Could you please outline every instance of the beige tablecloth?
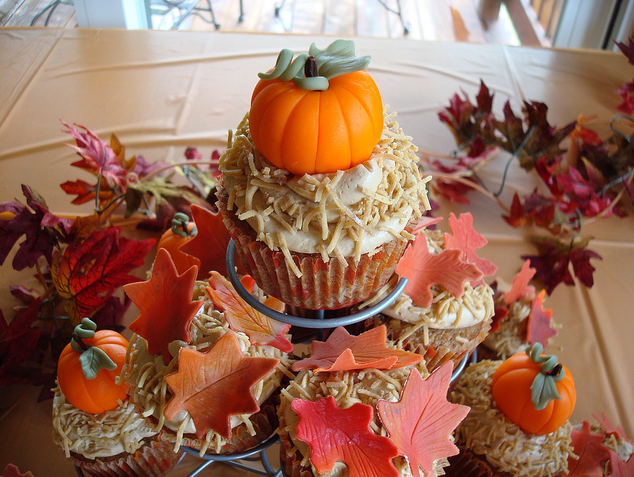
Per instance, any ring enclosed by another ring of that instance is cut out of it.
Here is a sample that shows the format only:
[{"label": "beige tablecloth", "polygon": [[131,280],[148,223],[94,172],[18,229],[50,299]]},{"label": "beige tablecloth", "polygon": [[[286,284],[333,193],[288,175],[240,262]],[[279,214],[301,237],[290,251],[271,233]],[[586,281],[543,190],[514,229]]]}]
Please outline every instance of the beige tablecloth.
[{"label": "beige tablecloth", "polygon": [[[86,126],[106,140],[114,132],[130,154],[140,154],[150,161],[178,161],[188,145],[198,147],[205,156],[215,149],[224,149],[228,132],[246,113],[257,72],[270,69],[280,48],[304,51],[313,40],[323,49],[333,38],[282,35],[145,31],[26,29],[0,29],[0,203],[22,197],[20,184],[28,184],[45,197],[52,212],[78,214],[89,209],[70,205],[71,198],[58,187],[62,182],[87,177],[69,164],[76,159],[60,120]],[[381,90],[384,102],[398,112],[398,122],[421,149],[446,153],[456,146],[450,133],[436,115],[454,93],[466,92],[473,100],[481,80],[495,93],[494,108],[499,114],[507,98],[517,115],[524,99],[547,103],[551,124],[562,125],[582,114],[596,116],[593,122],[605,133],[619,100],[614,90],[634,77],[634,70],[620,54],[598,51],[570,51],[500,46],[357,38],[357,55],[372,54],[370,70]],[[559,286],[544,302],[563,327],[556,340],[557,354],[575,375],[579,397],[573,420],[578,422],[602,411],[634,438],[634,374],[631,355],[634,338],[634,221],[613,218],[584,225],[584,235],[595,237],[591,245],[604,259],[596,262],[595,284],[592,288]],[[38,389],[14,387],[0,391],[2,407],[24,394],[0,421],[0,469],[10,461],[38,476],[72,475],[72,467],[51,442],[50,402],[36,403]],[[490,241],[480,254],[499,265],[499,277],[509,282],[522,264],[521,254],[536,252],[526,239],[531,230],[514,230],[502,220],[500,208],[483,197],[474,195],[470,206],[444,206],[441,214],[447,217],[449,211],[474,213],[476,229]],[[8,292],[8,285],[28,281],[27,274],[14,274],[9,261],[0,270],[0,307],[8,319],[16,303]],[[533,177],[515,167],[509,172],[506,201],[515,189],[522,193],[533,191]],[[504,158],[500,157],[483,174],[493,190],[500,182]],[[185,475],[189,467],[182,465],[169,475]],[[230,475],[226,469],[216,475]]]}]

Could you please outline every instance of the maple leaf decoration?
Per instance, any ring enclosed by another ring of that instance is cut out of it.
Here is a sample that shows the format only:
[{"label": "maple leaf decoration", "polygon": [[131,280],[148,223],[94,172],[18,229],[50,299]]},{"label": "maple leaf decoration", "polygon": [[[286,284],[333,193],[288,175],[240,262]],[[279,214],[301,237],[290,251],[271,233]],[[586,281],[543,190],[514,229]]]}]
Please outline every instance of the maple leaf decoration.
[{"label": "maple leaf decoration", "polygon": [[568,477],[603,477],[603,463],[610,458],[609,450],[603,444],[603,436],[591,433],[591,424],[587,421],[583,421],[581,430],[573,429],[571,436],[572,438],[571,445],[577,458],[569,456],[568,461]]},{"label": "maple leaf decoration", "polygon": [[433,462],[438,459],[452,456],[458,454],[459,450],[449,438],[459,423],[466,417],[470,410],[468,406],[450,403],[446,399],[453,368],[452,362],[448,362],[436,370],[424,380],[416,369],[411,369],[399,401],[394,403],[382,400],[377,403],[378,412],[391,440],[397,447],[400,455],[406,456],[414,477],[420,477],[419,466],[428,477],[434,475]]},{"label": "maple leaf decoration", "polygon": [[197,235],[185,244],[180,247],[180,251],[198,258],[201,262],[198,279],[205,279],[210,271],[214,270],[225,276],[227,275],[226,256],[227,247],[230,239],[229,234],[222,220],[222,216],[202,207],[192,204],[191,209],[192,216],[198,231]]},{"label": "maple leaf decoration", "polygon": [[461,258],[465,262],[474,264],[482,272],[483,276],[478,280],[471,281],[473,287],[484,284],[484,276],[491,276],[495,274],[498,268],[494,263],[487,259],[481,258],[476,254],[476,249],[484,247],[488,242],[482,235],[476,232],[473,226],[473,216],[469,213],[461,214],[458,219],[452,212],[450,215],[449,222],[453,235],[444,233],[445,249],[452,249],[461,250],[462,253]]},{"label": "maple leaf decoration", "polygon": [[617,439],[622,439],[634,445],[634,443],[627,438],[625,432],[621,426],[614,426],[603,411],[601,419],[598,415],[593,414],[593,416],[599,423],[601,427],[605,430],[608,435],[615,435]]},{"label": "maple leaf decoration", "polygon": [[[274,320],[251,307],[235,290],[231,282],[224,278],[217,271],[212,271],[207,291],[217,308],[224,313],[224,317],[232,330],[245,333],[249,338],[252,344],[273,346],[284,352],[289,352],[293,351],[293,345],[284,335],[290,330],[290,325]],[[279,312],[283,312],[286,304],[273,297],[269,297],[263,304]]]},{"label": "maple leaf decoration", "polygon": [[260,408],[252,394],[251,387],[273,371],[279,363],[279,359],[245,356],[242,352],[237,338],[233,331],[228,331],[210,348],[204,352],[184,347],[179,352],[178,371],[164,377],[174,396],[164,409],[165,418],[171,420],[182,410],[188,411],[195,424],[197,437],[202,440],[210,429],[227,439],[231,437],[230,419],[232,415],[257,413]]},{"label": "maple leaf decoration", "polygon": [[365,369],[369,368],[380,369],[389,369],[401,367],[417,363],[424,358],[420,355],[402,350],[391,349],[386,346],[386,328],[384,324],[356,336],[350,335],[344,327],[338,327],[330,335],[325,342],[315,340],[311,344],[311,357],[295,362],[292,366],[292,370],[312,369],[316,372],[331,372],[345,370]]},{"label": "maple leaf decoration", "polygon": [[84,317],[90,316],[105,303],[112,294],[120,287],[140,279],[127,273],[131,270],[144,264],[144,257],[155,244],[156,239],[136,240],[120,237],[120,228],[111,227],[104,230],[95,230],[84,240],[77,240],[68,245],[62,254],[57,255],[51,268],[53,282],[60,296],[67,300],[66,310],[74,326]]},{"label": "maple leaf decoration", "polygon": [[543,300],[547,291],[543,290],[532,300],[531,309],[527,322],[526,341],[532,345],[536,343],[540,343],[545,347],[547,347],[549,339],[557,334],[557,330],[551,327],[552,310],[550,309],[543,310]]},{"label": "maple leaf decoration", "polygon": [[504,301],[509,305],[525,297],[531,300],[535,295],[535,288],[528,284],[535,274],[536,270],[530,267],[530,261],[526,260],[522,266],[521,270],[514,277],[510,288],[504,295]]},{"label": "maple leaf decoration", "polygon": [[166,366],[172,359],[168,346],[173,340],[181,340],[187,343],[191,341],[189,326],[202,304],[202,301],[191,302],[198,268],[194,266],[179,276],[170,254],[164,249],[159,249],[154,263],[150,280],[124,286],[124,291],[140,310],[139,317],[128,326],[131,331],[146,339],[148,346],[148,352],[152,355],[162,354]]},{"label": "maple leaf decoration", "polygon": [[310,461],[320,474],[329,472],[337,461],[343,462],[348,468],[348,477],[398,477],[398,473],[391,460],[399,454],[396,447],[388,438],[374,434],[369,426],[373,416],[373,408],[367,404],[357,403],[346,409],[340,409],[334,398],[330,396],[313,402],[295,398],[291,404],[292,409],[301,417],[297,427],[297,438],[309,444],[311,452]]},{"label": "maple leaf decoration", "polygon": [[444,250],[438,254],[431,253],[428,248],[427,239],[424,234],[419,234],[414,241],[406,250],[404,255],[397,265],[396,272],[401,276],[408,278],[408,282],[404,291],[411,297],[414,304],[422,308],[429,308],[434,300],[430,288],[435,285],[440,285],[456,297],[461,297],[464,293],[464,282],[481,280],[483,273],[473,264],[467,263],[461,260],[462,250]]},{"label": "maple leaf decoration", "polygon": [[13,464],[7,464],[3,472],[3,476],[1,477],[33,477],[33,474],[29,471],[25,472],[24,474],[20,472],[19,468]]}]

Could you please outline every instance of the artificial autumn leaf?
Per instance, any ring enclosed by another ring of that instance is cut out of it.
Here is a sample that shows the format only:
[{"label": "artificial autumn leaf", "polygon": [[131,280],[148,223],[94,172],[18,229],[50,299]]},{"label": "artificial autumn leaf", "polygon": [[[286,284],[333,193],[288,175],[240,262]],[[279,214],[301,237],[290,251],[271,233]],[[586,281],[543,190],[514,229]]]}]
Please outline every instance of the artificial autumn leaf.
[{"label": "artificial autumn leaf", "polygon": [[359,402],[346,409],[340,409],[333,396],[313,401],[294,399],[291,404],[292,409],[301,417],[296,430],[297,438],[308,444],[311,450],[310,461],[320,474],[329,472],[337,462],[343,462],[347,467],[349,477],[398,477],[398,473],[391,460],[398,455],[396,447],[388,438],[374,434],[370,427],[373,414],[373,407]]},{"label": "artificial autumn leaf", "polygon": [[549,339],[557,334],[557,330],[551,327],[552,309],[542,309],[543,301],[546,291],[542,290],[533,300],[531,305],[531,309],[527,322],[526,341],[532,346],[536,343],[540,343],[545,347],[547,347]]},{"label": "artificial autumn leaf", "polygon": [[634,65],[634,42],[632,38],[629,38],[628,44],[620,42],[615,42],[616,45],[626,57],[631,65]]},{"label": "artificial autumn leaf", "polygon": [[439,285],[443,287],[450,293],[457,297],[461,297],[464,293],[464,285],[465,281],[480,280],[483,275],[476,265],[464,262],[460,258],[462,252],[458,250],[444,250],[438,254],[434,254],[429,251],[425,234],[419,234],[411,245],[407,249],[397,266],[396,271],[399,275],[408,278],[408,282],[404,291],[411,297],[414,304],[422,308],[429,308],[434,300],[430,288],[435,285]]},{"label": "artificial autumn leaf", "polygon": [[197,235],[180,248],[181,251],[196,257],[201,261],[199,279],[205,278],[210,271],[214,270],[225,276],[227,275],[226,256],[226,252],[230,237],[219,213],[214,213],[207,209],[196,205],[191,205],[191,212],[198,231]]},{"label": "artificial autumn leaf", "polygon": [[[289,352],[293,351],[293,345],[285,336],[291,326],[272,319],[266,315],[261,313],[248,304],[236,291],[231,282],[223,277],[217,271],[212,271],[207,292],[213,301],[216,308],[223,312],[226,320],[232,330],[245,333],[249,338],[252,344],[261,346],[266,345],[275,347],[284,352]],[[264,304],[275,311],[283,312],[285,307],[284,303],[273,297],[268,297]]]},{"label": "artificial autumn leaf", "polygon": [[120,237],[120,228],[111,227],[107,229],[94,231],[89,237],[82,241],[74,241],[61,253],[55,257],[51,270],[53,282],[60,296],[67,300],[66,309],[73,325],[79,323],[83,317],[89,317],[121,286],[139,280],[127,272],[144,264],[144,257],[155,244],[156,239],[137,240]]},{"label": "artificial autumn leaf", "polygon": [[356,336],[351,335],[344,327],[338,327],[330,334],[325,342],[314,340],[311,344],[311,356],[296,362],[292,366],[292,370],[312,369],[316,372],[331,372],[345,370],[365,369],[369,368],[380,369],[389,369],[401,367],[417,363],[422,360],[422,356],[415,353],[389,348],[386,345],[387,334],[385,325],[381,325]]},{"label": "artificial autumn leaf", "polygon": [[569,455],[568,459],[568,477],[603,477],[603,463],[610,458],[609,450],[604,446],[602,435],[592,433],[589,421],[583,421],[581,430],[573,429],[571,436],[572,438],[571,445],[578,460]]},{"label": "artificial autumn leaf", "polygon": [[445,249],[456,249],[462,252],[461,259],[466,262],[474,264],[482,272],[483,277],[478,280],[472,281],[472,286],[484,284],[484,276],[490,276],[495,274],[498,268],[494,263],[487,259],[481,258],[476,254],[476,249],[484,247],[488,242],[482,235],[475,231],[473,224],[473,216],[469,213],[461,214],[458,219],[452,212],[448,220],[453,234],[444,234]]},{"label": "artificial autumn leaf", "polygon": [[123,287],[125,292],[140,311],[139,317],[128,326],[130,330],[144,338],[148,344],[148,352],[152,355],[161,354],[166,365],[171,361],[172,357],[169,351],[169,344],[175,340],[181,340],[187,343],[191,342],[190,325],[197,312],[202,305],[203,301],[192,301],[193,292],[197,273],[197,269],[195,265],[179,276],[170,254],[164,249],[159,249],[153,265],[151,278],[147,281],[128,284]]},{"label": "artificial autumn leaf", "polygon": [[630,456],[629,460],[625,462],[620,457],[617,452],[610,449],[609,451],[610,457],[610,463],[612,471],[609,475],[609,477],[632,477],[634,474],[634,457]]},{"label": "artificial autumn leaf", "polygon": [[526,260],[523,264],[521,270],[514,277],[510,288],[504,295],[504,301],[509,305],[517,301],[522,298],[532,299],[535,295],[535,287],[529,284],[530,281],[536,273],[535,269],[530,267],[530,261]]},{"label": "artificial autumn leaf", "polygon": [[12,464],[7,464],[3,472],[3,476],[1,477],[33,477],[33,474],[29,471],[28,470],[25,474],[21,473],[18,467]]},{"label": "artificial autumn leaf", "polygon": [[59,185],[65,193],[69,195],[77,195],[71,202],[73,204],[78,205],[92,201],[94,201],[99,193],[98,201],[102,202],[112,198],[116,197],[116,193],[105,186],[107,184],[105,179],[101,180],[99,184],[91,184],[83,180],[79,179],[74,181],[67,181]]},{"label": "artificial autumn leaf", "polygon": [[273,371],[279,363],[279,359],[246,356],[242,353],[237,337],[232,331],[228,331],[210,348],[204,352],[184,347],[179,352],[178,371],[164,377],[174,396],[165,407],[164,414],[166,418],[171,420],[182,410],[188,411],[194,422],[198,439],[203,439],[207,432],[211,429],[227,439],[231,437],[230,419],[232,415],[243,414],[252,414],[259,411],[259,405],[253,396],[250,388]]},{"label": "artificial autumn leaf", "polygon": [[377,403],[377,409],[382,422],[391,440],[397,447],[400,455],[406,456],[414,477],[420,477],[419,466],[426,476],[434,476],[433,462],[438,459],[456,455],[459,451],[450,438],[457,425],[466,417],[471,409],[467,406],[447,402],[447,395],[453,368],[452,362],[447,362],[424,380],[416,369],[411,369],[399,401],[394,403],[382,400]]},{"label": "artificial autumn leaf", "polygon": [[593,416],[599,423],[608,435],[615,435],[617,439],[622,439],[631,443],[633,443],[626,436],[625,432],[621,426],[614,426],[609,419],[604,411],[601,418],[593,413]]}]

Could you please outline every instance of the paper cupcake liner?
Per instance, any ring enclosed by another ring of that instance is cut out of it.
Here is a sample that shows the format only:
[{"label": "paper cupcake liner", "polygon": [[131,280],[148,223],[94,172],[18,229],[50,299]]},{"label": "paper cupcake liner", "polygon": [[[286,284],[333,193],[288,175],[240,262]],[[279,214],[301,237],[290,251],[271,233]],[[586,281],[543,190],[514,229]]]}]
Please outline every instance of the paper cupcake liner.
[{"label": "paper cupcake liner", "polygon": [[385,244],[375,253],[362,255],[359,261],[355,262],[353,258],[347,258],[344,263],[334,257],[327,262],[323,261],[320,254],[305,254],[291,252],[292,259],[303,275],[298,278],[288,265],[282,251],[272,251],[265,243],[255,240],[255,233],[246,222],[239,221],[232,212],[227,211],[226,204],[221,193],[218,206],[230,235],[234,241],[239,260],[243,262],[258,285],[266,294],[277,298],[289,305],[312,310],[344,308],[367,299],[390,279],[409,242],[395,239]]},{"label": "paper cupcake liner", "polygon": [[70,460],[86,474],[96,477],[161,477],[168,473],[179,461],[182,452],[174,452],[172,443],[159,437],[155,437],[146,441],[146,443],[133,454],[126,454],[105,458],[88,459],[78,454],[71,453]]},{"label": "paper cupcake liner", "polygon": [[280,455],[281,469],[285,477],[314,477],[312,470],[306,467],[301,464],[302,456],[300,452],[295,448],[288,434],[284,433],[279,435],[280,441]]}]

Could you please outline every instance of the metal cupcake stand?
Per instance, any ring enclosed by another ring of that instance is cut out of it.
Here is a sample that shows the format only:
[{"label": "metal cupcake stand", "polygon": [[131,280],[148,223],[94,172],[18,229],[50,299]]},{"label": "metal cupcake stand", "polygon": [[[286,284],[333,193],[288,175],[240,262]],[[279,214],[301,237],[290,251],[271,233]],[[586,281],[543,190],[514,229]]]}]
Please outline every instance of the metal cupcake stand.
[{"label": "metal cupcake stand", "polygon": [[[266,306],[255,298],[245,289],[235,271],[235,243],[230,239],[227,250],[226,260],[229,279],[239,295],[253,308],[275,320],[298,327],[321,330],[356,324],[377,314],[391,305],[394,301],[404,290],[408,281],[405,277],[400,278],[393,290],[381,301],[370,307],[344,317],[327,317],[327,310],[314,310],[314,317],[309,318],[299,317],[279,312]],[[218,454],[206,453],[201,456],[199,450],[188,447],[182,447],[183,451],[188,454],[199,457],[203,462],[187,476],[194,477],[198,475],[206,468],[215,462],[220,462],[253,474],[274,477],[281,477],[285,475],[282,470],[275,470],[269,461],[267,450],[270,446],[278,442],[278,435],[273,435],[255,447],[243,452],[230,454]],[[474,363],[477,358],[475,350],[471,355],[466,355],[452,373],[452,382],[463,370],[470,359]],[[79,477],[84,475],[80,469],[76,467]]]}]

